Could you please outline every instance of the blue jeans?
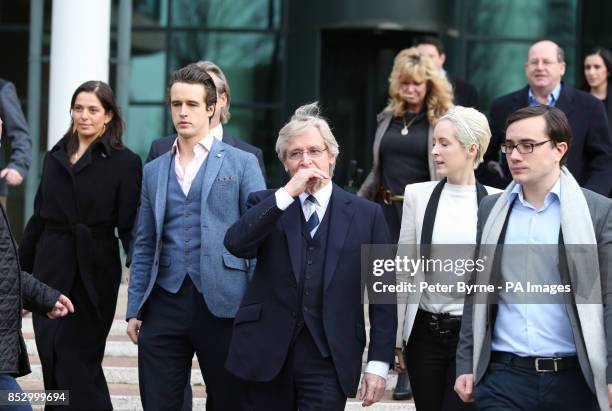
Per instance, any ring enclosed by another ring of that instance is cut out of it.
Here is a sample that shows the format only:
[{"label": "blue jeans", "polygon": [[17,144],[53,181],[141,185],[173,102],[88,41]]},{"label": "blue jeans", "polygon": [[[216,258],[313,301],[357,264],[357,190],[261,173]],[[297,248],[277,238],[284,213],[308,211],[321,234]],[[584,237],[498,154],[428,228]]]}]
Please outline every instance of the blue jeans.
[{"label": "blue jeans", "polygon": [[[16,381],[15,378],[8,374],[0,374],[0,390],[4,390],[19,393],[23,392],[21,388]],[[28,403],[20,403],[13,405],[0,405],[0,411],[32,411],[32,406]]]},{"label": "blue jeans", "polygon": [[476,387],[474,392],[476,403],[480,411],[576,411],[595,411],[599,410],[595,394],[591,392],[579,368],[552,373],[542,373],[529,369],[517,367],[510,364],[500,363],[491,363],[486,373]]}]

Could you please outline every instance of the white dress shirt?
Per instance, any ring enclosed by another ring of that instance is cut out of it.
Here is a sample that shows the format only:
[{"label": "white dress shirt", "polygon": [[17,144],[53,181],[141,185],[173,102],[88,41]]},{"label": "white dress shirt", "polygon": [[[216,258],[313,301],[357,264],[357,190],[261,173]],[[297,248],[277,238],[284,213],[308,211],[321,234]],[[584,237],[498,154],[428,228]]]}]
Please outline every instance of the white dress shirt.
[{"label": "white dress shirt", "polygon": [[173,142],[172,150],[175,156],[175,171],[178,182],[185,196],[188,195],[191,185],[211,149],[213,141],[213,136],[210,132],[206,137],[198,141],[194,147],[194,157],[188,164],[185,170],[182,169],[180,162],[180,155],[181,155],[178,143],[179,137]]},{"label": "white dress shirt", "polygon": [[210,128],[209,134],[213,135],[214,138],[220,141],[224,140],[223,139],[223,127],[221,123],[220,122],[217,126],[211,129]]},{"label": "white dress shirt", "polygon": [[[318,203],[314,204],[306,200],[309,194],[305,192],[300,194],[298,197],[300,201],[305,220],[308,221],[313,212],[316,211],[320,221],[322,221],[331,198],[333,184],[329,183],[322,187],[313,195],[316,199]],[[377,375],[387,380],[389,368],[389,364],[381,361],[369,361],[366,366],[365,372]],[[277,207],[283,211],[287,209],[295,200],[282,186],[275,193]],[[315,234],[317,227],[312,231],[311,235]]]}]

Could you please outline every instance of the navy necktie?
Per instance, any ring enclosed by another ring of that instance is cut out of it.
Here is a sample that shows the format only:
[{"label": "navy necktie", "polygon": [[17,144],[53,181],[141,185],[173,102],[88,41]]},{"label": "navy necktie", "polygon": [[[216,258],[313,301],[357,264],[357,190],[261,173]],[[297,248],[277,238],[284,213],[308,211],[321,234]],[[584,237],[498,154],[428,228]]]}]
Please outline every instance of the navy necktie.
[{"label": "navy necktie", "polygon": [[[313,234],[313,230],[315,230],[319,224],[320,221],[316,211],[316,209],[314,209],[310,217],[307,222],[307,228],[309,232],[309,233]],[[310,195],[306,198],[306,201],[310,202],[312,207],[314,208],[316,204],[316,200],[314,196]]]}]

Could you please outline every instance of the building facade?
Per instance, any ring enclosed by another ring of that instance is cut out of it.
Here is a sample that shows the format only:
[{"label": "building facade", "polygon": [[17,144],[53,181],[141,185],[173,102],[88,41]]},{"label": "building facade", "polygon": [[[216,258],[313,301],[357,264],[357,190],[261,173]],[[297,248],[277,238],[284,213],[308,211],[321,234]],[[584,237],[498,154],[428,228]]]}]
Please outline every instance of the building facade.
[{"label": "building facade", "polygon": [[[329,118],[341,147],[335,179],[341,186],[348,182],[351,159],[367,173],[371,163],[371,151],[376,115],[386,104],[388,81],[393,57],[399,50],[411,46],[417,35],[439,34],[447,48],[447,71],[476,85],[480,95],[480,107],[486,112],[491,99],[525,85],[523,65],[529,44],[543,38],[554,40],[565,49],[568,68],[565,80],[573,84],[581,76],[582,52],[593,45],[612,46],[612,32],[607,21],[612,5],[602,0],[312,0],[131,0],[129,78],[118,82],[117,73],[120,49],[121,0],[90,0],[79,2],[77,14],[93,21],[101,17],[89,3],[107,3],[110,11],[108,39],[91,41],[88,46],[96,50],[108,50],[108,80],[115,91],[128,92],[128,105],[122,108],[127,128],[124,143],[145,158],[151,141],[172,132],[173,127],[166,104],[166,85],[171,71],[197,60],[213,60],[226,72],[232,91],[231,120],[227,127],[232,134],[264,149],[270,187],[281,184],[285,176],[273,150],[278,130],[297,106],[315,100],[321,101],[325,116]],[[75,13],[50,0],[3,0],[0,4],[0,34],[4,55],[0,62],[0,77],[15,82],[26,113],[36,110],[40,113],[35,139],[40,143],[33,160],[39,163],[50,142],[58,140],[62,136],[48,135],[51,111],[49,90],[55,90],[50,80],[51,46],[54,33],[54,13]],[[37,1],[43,5],[40,105],[29,108],[28,69],[37,60],[30,54],[31,6]],[[40,168],[35,167],[28,180],[29,188],[20,187],[10,192],[9,212],[17,231],[28,215]],[[72,35],[87,38],[91,33],[80,28]],[[68,102],[58,112],[65,110],[66,129],[69,123]],[[77,59],[83,51],[70,49]]]}]

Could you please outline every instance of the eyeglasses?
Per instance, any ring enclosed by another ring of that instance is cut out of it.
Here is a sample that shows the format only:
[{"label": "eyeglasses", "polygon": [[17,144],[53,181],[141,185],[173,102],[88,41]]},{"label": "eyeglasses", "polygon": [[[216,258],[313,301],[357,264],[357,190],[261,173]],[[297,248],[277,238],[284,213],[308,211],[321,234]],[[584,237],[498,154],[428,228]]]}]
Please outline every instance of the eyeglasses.
[{"label": "eyeglasses", "polygon": [[310,158],[319,158],[322,156],[323,152],[327,150],[327,148],[323,149],[317,148],[310,148],[312,149],[302,150],[296,150],[292,151],[288,154],[288,158],[291,160],[295,161],[303,159],[305,153],[306,154],[307,153]]},{"label": "eyeglasses", "polygon": [[528,154],[533,152],[535,147],[540,146],[553,140],[551,139],[536,143],[519,143],[515,145],[510,143],[505,143],[501,145],[501,149],[502,153],[507,154],[511,154],[515,147],[520,154]]}]

